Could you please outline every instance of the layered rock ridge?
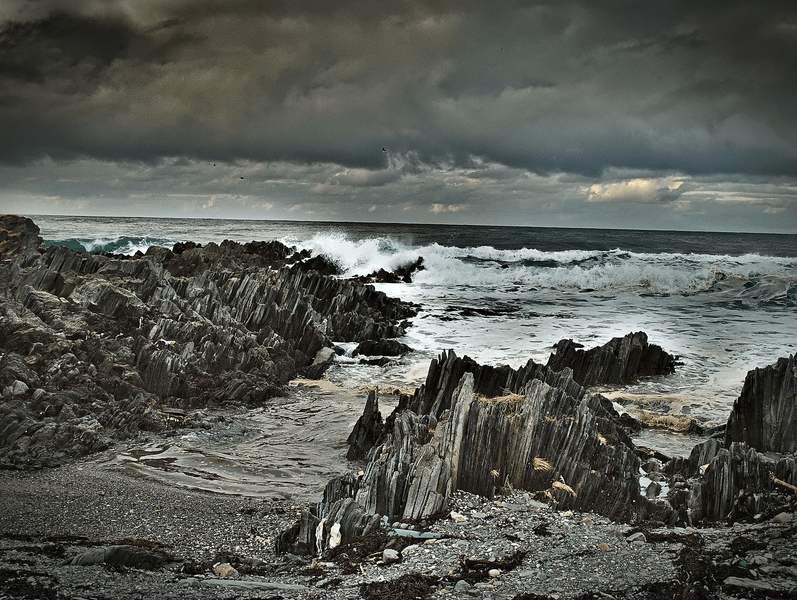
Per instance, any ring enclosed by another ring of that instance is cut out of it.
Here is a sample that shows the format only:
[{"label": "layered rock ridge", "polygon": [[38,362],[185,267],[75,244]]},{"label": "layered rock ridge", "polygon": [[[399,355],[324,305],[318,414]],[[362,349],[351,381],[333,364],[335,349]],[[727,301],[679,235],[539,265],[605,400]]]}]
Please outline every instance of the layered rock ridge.
[{"label": "layered rock ridge", "polygon": [[[343,541],[370,531],[379,521],[416,523],[445,513],[450,493],[459,489],[489,497],[503,489],[522,489],[538,493],[539,498],[556,502],[558,507],[597,512],[621,521],[638,521],[669,510],[666,501],[650,501],[640,494],[639,477],[640,459],[630,438],[620,425],[619,415],[605,397],[587,392],[575,379],[569,366],[558,371],[530,360],[523,368],[484,366],[448,350],[431,362],[425,383],[410,396],[403,396],[394,412],[383,423],[375,394],[369,395],[364,413],[350,436],[350,457],[365,456],[366,466],[361,476],[331,481],[320,504],[302,518],[310,525],[296,527],[279,542],[281,551],[326,547],[335,516],[345,506],[345,519],[336,523]],[[648,348],[645,334],[631,334],[626,338],[640,340],[641,347]],[[617,362],[614,352],[601,354]]]},{"label": "layered rock ridge", "polygon": [[681,479],[679,485],[669,493],[669,501],[685,521],[696,522],[703,520],[749,519],[760,520],[789,507],[788,497],[797,498],[797,388],[797,358],[792,355],[764,368],[757,368],[747,373],[740,395],[735,402],[724,433],[695,446],[688,460],[675,459],[665,466],[666,471]]},{"label": "layered rock ridge", "polygon": [[[284,534],[278,544],[279,551],[319,550],[390,524],[399,535],[423,533],[402,530],[448,514],[448,499],[454,490],[461,490],[489,497],[511,488],[534,492],[534,498],[555,503],[558,508],[595,512],[613,519],[638,524],[651,522],[685,526],[717,521],[762,520],[793,508],[797,494],[797,462],[792,445],[795,428],[795,358],[780,359],[772,366],[750,372],[725,429],[694,448],[689,458],[668,458],[635,446],[611,402],[579,385],[570,366],[561,364],[561,348],[573,347],[565,339],[545,367],[531,361],[521,368],[482,366],[449,350],[431,362],[425,383],[411,396],[403,395],[395,411],[383,422],[375,393],[370,394],[363,415],[350,436],[351,457],[364,456],[366,465],[360,475],[331,480],[321,501],[303,516],[302,526]],[[656,347],[649,347],[644,333],[634,333],[582,354],[569,353],[587,381],[603,385],[638,377],[660,376],[671,372],[677,360]],[[656,367],[641,369],[632,366],[645,363]]]},{"label": "layered rock ridge", "polygon": [[299,373],[319,377],[331,360],[312,366],[320,351],[332,349],[335,341],[359,342],[403,336],[406,319],[418,312],[414,306],[391,299],[368,285],[324,275],[313,269],[333,270],[331,263],[273,242],[242,244],[228,241],[203,247],[186,243],[173,250],[154,247],[136,258],[85,254],[55,245],[45,250],[36,225],[30,219],[8,216],[0,218],[0,370],[3,401],[0,413],[0,465],[19,467],[53,464],[106,447],[111,439],[145,430],[159,431],[184,423],[182,409],[229,403],[254,405],[280,392],[280,387]]}]

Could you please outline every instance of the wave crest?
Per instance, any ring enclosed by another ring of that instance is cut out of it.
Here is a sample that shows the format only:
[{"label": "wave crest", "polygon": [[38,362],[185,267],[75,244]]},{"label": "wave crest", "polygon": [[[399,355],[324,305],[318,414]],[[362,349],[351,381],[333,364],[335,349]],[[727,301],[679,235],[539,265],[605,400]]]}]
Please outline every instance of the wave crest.
[{"label": "wave crest", "polygon": [[760,256],[752,254],[735,257],[720,255],[632,252],[621,249],[606,251],[573,250],[546,251],[530,248],[508,250],[485,246],[462,248],[435,244],[415,246],[390,237],[352,239],[342,232],[318,234],[308,241],[284,240],[326,256],[342,268],[346,277],[370,274],[382,268],[389,271],[423,258],[425,269],[414,276],[414,283],[422,286],[481,287],[485,290],[515,288],[520,292],[538,290],[627,292],[663,296],[716,292],[751,299],[787,297],[789,289],[797,284],[797,259]]},{"label": "wave crest", "polygon": [[172,248],[176,240],[161,238],[151,238],[147,236],[117,236],[113,237],[83,238],[69,238],[57,240],[45,240],[46,246],[65,246],[74,251],[95,254],[119,254],[133,256],[138,252],[144,253],[152,246],[160,246]]}]

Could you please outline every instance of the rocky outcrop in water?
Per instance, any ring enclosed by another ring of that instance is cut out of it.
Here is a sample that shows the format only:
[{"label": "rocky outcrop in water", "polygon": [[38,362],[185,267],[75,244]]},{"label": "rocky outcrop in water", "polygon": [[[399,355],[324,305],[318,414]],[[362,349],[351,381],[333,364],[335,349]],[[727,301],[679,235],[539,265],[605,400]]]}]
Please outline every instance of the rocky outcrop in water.
[{"label": "rocky outcrop in water", "polygon": [[425,270],[423,257],[419,257],[414,262],[400,266],[392,271],[388,271],[383,268],[364,276],[358,277],[357,280],[363,283],[412,283],[412,277],[415,273]]},{"label": "rocky outcrop in water", "polygon": [[[402,396],[396,410],[382,423],[375,394],[370,394],[365,411],[349,438],[353,456],[365,455],[366,467],[360,477],[331,483],[325,496],[335,496],[336,510],[345,502],[347,519],[338,522],[337,533],[345,543],[372,525],[374,516],[393,521],[417,523],[446,513],[449,495],[457,489],[489,497],[506,488],[529,490],[563,508],[595,511],[618,520],[633,521],[666,511],[666,504],[641,497],[638,476],[640,461],[610,402],[601,396],[587,393],[573,378],[571,369],[556,371],[530,361],[520,369],[484,366],[448,350],[431,363],[425,383],[411,396]],[[296,527],[294,533],[305,532],[311,537],[285,541],[285,548],[322,547],[330,541],[322,529]],[[335,519],[325,510],[333,504],[323,502],[310,513],[319,522],[332,523]]]},{"label": "rocky outcrop in water", "polygon": [[135,258],[81,254],[56,245],[45,250],[35,224],[28,219],[10,216],[0,218],[0,351],[0,466],[29,467],[53,464],[107,447],[111,440],[145,431],[164,431],[179,423],[167,409],[234,404],[256,405],[279,393],[282,385],[298,374],[320,375],[328,364],[313,365],[321,350],[333,348],[333,340],[364,342],[399,336],[416,309],[358,282],[339,280],[317,272],[315,268],[331,269],[329,261],[315,259],[275,242],[183,244],[173,250],[155,247]]},{"label": "rocky outcrop in water", "polygon": [[[740,396],[735,402],[726,427],[725,441],[727,446],[736,442],[743,442],[761,452],[797,453],[797,361],[793,355],[788,358],[781,358],[774,364],[762,369],[756,369],[749,372],[745,380]],[[784,423],[792,426],[783,427]]]},{"label": "rocky outcrop in water", "polygon": [[[411,395],[402,396],[397,409],[382,423],[375,393],[370,394],[363,415],[349,439],[353,457],[365,455],[366,466],[360,476],[330,481],[323,501],[308,513],[315,526],[301,529],[307,538],[285,536],[283,547],[297,551],[302,547],[318,550],[370,532],[379,516],[387,523],[420,524],[448,514],[448,500],[457,489],[491,498],[505,490],[528,490],[537,499],[555,503],[558,508],[595,512],[615,520],[634,523],[657,522],[682,526],[724,520],[762,520],[793,509],[797,500],[797,458],[793,453],[765,454],[734,438],[738,415],[755,397],[755,409],[777,417],[750,422],[750,429],[769,428],[771,440],[788,440],[793,428],[794,358],[780,360],[770,368],[751,372],[729,422],[725,439],[712,438],[696,446],[688,459],[649,455],[633,443],[611,403],[599,394],[591,394],[575,381],[570,367],[557,371],[530,361],[521,369],[485,366],[447,351],[431,363],[425,383]],[[645,334],[633,334],[607,347],[646,348]],[[592,364],[617,364],[615,353],[596,349],[578,356],[593,356]],[[628,358],[632,352],[620,352],[623,364],[646,362]],[[630,378],[639,375],[641,369],[623,368]],[[672,360],[657,358],[653,363],[672,366]],[[587,372],[608,373],[604,368],[587,368]],[[663,355],[655,349],[650,356]]]},{"label": "rocky outcrop in water", "polygon": [[598,384],[618,384],[630,382],[640,377],[665,375],[674,373],[677,358],[670,355],[657,345],[649,345],[645,332],[639,332],[619,338],[614,338],[603,346],[583,351],[583,346],[569,339],[562,340],[557,343],[546,365],[556,372],[568,366],[573,372],[573,380],[586,387]]}]

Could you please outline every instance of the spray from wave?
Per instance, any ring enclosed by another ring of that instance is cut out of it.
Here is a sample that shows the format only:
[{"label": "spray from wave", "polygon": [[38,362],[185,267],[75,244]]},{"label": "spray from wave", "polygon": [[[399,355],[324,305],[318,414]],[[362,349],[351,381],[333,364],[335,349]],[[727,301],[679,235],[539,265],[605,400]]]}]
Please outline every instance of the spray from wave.
[{"label": "spray from wave", "polygon": [[620,249],[608,251],[572,250],[562,251],[543,251],[531,248],[504,250],[488,246],[461,248],[435,244],[416,246],[388,237],[352,239],[342,232],[315,234],[310,240],[284,239],[285,243],[309,248],[315,254],[322,254],[342,268],[345,277],[371,274],[381,268],[390,271],[410,264],[423,257],[424,270],[415,274],[413,280],[416,285],[429,286],[481,288],[485,290],[515,290],[520,293],[541,290],[581,292],[621,292],[660,296],[714,293],[754,301],[769,301],[775,298],[795,299],[797,284],[797,260],[751,254],[735,257],[721,255],[631,252]]},{"label": "spray from wave", "polygon": [[147,236],[116,236],[114,237],[80,238],[69,238],[58,240],[45,240],[46,246],[65,246],[73,251],[97,254],[116,254],[134,256],[138,252],[145,253],[152,246],[160,246],[172,249],[177,240],[162,238],[151,238]]}]

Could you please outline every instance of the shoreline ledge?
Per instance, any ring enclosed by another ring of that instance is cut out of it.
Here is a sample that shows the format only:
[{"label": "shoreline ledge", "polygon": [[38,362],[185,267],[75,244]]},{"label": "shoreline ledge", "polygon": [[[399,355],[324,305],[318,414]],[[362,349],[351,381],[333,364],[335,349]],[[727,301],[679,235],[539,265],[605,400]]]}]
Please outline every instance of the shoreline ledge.
[{"label": "shoreline ledge", "polygon": [[0,468],[32,468],[55,465],[108,448],[113,443],[141,434],[201,426],[186,415],[188,409],[236,405],[257,406],[284,392],[284,384],[298,376],[319,379],[330,365],[338,349],[332,341],[381,343],[404,334],[407,319],[417,314],[417,306],[390,298],[369,285],[324,275],[335,268],[326,260],[275,242],[179,244],[172,250],[152,246],[145,254],[132,257],[79,253],[62,246],[44,247],[38,228],[29,218],[0,215],[0,386],[3,402],[0,412]]},{"label": "shoreline ledge", "polygon": [[[724,430],[695,446],[688,458],[657,455],[635,445],[628,433],[640,425],[621,417],[608,399],[579,385],[570,366],[563,366],[557,350],[571,341],[560,342],[545,366],[530,361],[522,368],[482,366],[449,350],[431,363],[426,381],[412,396],[404,395],[385,421],[380,416],[376,392],[369,394],[363,413],[349,437],[350,457],[364,457],[366,466],[358,478],[350,474],[329,482],[322,499],[280,542],[280,550],[303,554],[329,546],[332,527],[343,542],[368,533],[384,523],[406,522],[420,526],[447,513],[450,493],[460,490],[491,498],[511,489],[532,492],[535,500],[552,502],[558,509],[596,512],[615,521],[639,525],[655,521],[671,527],[697,526],[715,521],[760,520],[794,508],[797,479],[795,435],[797,364],[794,356],[749,373]],[[631,380],[638,375],[633,365],[644,364],[646,355],[665,373],[671,372],[676,361],[656,346],[648,346],[646,334],[639,332],[571,357],[581,366],[581,377],[598,384],[626,381],[615,374],[627,371]],[[762,443],[761,428],[766,431],[766,443]]]},{"label": "shoreline ledge", "polygon": [[788,598],[797,593],[796,365],[794,355],[749,373],[725,428],[696,446],[689,457],[671,458],[635,446],[629,434],[643,426],[585,387],[670,374],[678,362],[638,331],[587,351],[563,339],[545,366],[530,362],[521,369],[480,365],[449,350],[431,362],[426,382],[383,420],[374,391],[349,439],[352,455],[364,457],[364,471],[330,481],[319,504],[304,508],[282,498],[260,502],[181,489],[101,469],[91,455],[127,440],[205,426],[190,409],[263,405],[297,375],[320,378],[337,352],[331,339],[389,345],[419,308],[389,297],[360,282],[335,279],[333,264],[274,242],[183,244],[132,257],[92,255],[43,244],[31,219],[0,215],[0,473],[5,510],[0,519],[0,582],[19,597],[68,597],[93,595],[136,598],[154,594],[199,598],[262,597],[263,592],[287,598],[412,598],[433,596],[533,599],[552,598]]}]

